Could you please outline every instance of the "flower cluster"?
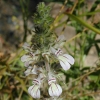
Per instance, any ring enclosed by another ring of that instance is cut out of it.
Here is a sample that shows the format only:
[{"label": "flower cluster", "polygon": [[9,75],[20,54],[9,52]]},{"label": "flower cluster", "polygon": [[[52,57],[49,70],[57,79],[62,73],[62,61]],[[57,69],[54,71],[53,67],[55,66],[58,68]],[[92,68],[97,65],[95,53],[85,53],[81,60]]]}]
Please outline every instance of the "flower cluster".
[{"label": "flower cluster", "polygon": [[[65,54],[63,54],[62,50],[59,48],[57,49],[58,46],[56,45],[60,42],[58,41],[60,37],[63,37],[61,36],[60,36],[55,43],[55,45],[54,46],[50,46],[50,48],[45,52],[38,50],[38,49],[34,51],[33,47],[27,43],[24,43],[23,48],[25,49],[26,53],[26,54],[21,57],[21,60],[24,64],[27,69],[26,70],[24,73],[26,76],[32,75],[36,75],[36,77],[37,78],[33,79],[33,83],[32,83],[33,85],[28,88],[28,91],[30,95],[34,98],[40,98],[40,93],[41,95],[40,89],[42,88],[42,84],[45,79],[47,79],[49,87],[48,92],[49,95],[53,97],[57,97],[61,95],[62,91],[62,89],[60,85],[56,83],[58,82],[57,81],[52,71],[51,70],[52,66],[50,66],[51,61],[52,57],[57,60],[58,60],[61,66],[64,70],[68,70],[71,66],[72,65],[74,64],[74,59],[71,55]],[[60,41],[62,44],[61,40],[60,38]]]},{"label": "flower cluster", "polygon": [[[49,30],[51,21],[52,18],[50,17],[49,13],[48,6],[46,9],[44,3],[40,3],[42,4],[38,5],[38,14],[36,14],[34,20],[36,17],[35,24],[35,33],[31,41],[31,44],[25,43],[24,43],[23,47],[26,52],[26,54],[21,57],[21,61],[23,62],[25,67],[26,67],[26,71],[23,73],[27,76],[33,77],[32,78],[32,83],[33,85],[28,88],[28,93],[34,98],[41,98],[41,93],[42,95],[43,93],[43,88],[44,90],[43,84],[47,84],[44,82],[47,82],[48,90],[48,94],[46,93],[48,96],[55,97],[59,97],[61,95],[62,91],[62,89],[60,85],[58,84],[56,75],[55,74],[54,68],[52,71],[52,67],[54,64],[59,62],[64,71],[70,69],[71,65],[75,64],[74,63],[74,59],[71,55],[63,53],[64,52],[60,49],[64,46],[63,45],[65,42],[64,36],[62,35],[57,38],[55,34],[53,34],[53,32]],[[55,66],[57,70],[57,68],[59,66]],[[43,14],[44,14],[43,17],[41,17],[42,15]],[[42,18],[43,20],[40,19]],[[46,18],[45,16],[46,14]],[[42,10],[42,13],[41,12]],[[41,92],[42,90],[42,93]]]}]

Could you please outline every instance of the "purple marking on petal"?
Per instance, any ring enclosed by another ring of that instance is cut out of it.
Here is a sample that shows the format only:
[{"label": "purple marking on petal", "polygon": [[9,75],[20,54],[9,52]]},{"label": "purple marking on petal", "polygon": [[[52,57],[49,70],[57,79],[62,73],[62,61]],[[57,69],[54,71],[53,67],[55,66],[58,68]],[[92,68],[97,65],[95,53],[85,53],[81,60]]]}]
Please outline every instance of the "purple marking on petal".
[{"label": "purple marking on petal", "polygon": [[36,79],[34,79],[33,82],[39,84],[39,81]]},{"label": "purple marking on petal", "polygon": [[49,86],[52,82],[56,82],[56,80],[57,79],[53,78],[49,80],[48,81]]}]

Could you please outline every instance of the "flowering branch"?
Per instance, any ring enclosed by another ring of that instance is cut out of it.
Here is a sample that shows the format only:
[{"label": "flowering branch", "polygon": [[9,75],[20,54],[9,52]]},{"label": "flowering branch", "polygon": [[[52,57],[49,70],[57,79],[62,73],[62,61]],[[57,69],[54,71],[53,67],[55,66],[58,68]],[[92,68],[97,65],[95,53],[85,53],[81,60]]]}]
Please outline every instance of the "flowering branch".
[{"label": "flowering branch", "polygon": [[[32,83],[33,85],[28,88],[28,92],[32,97],[37,99],[40,98],[41,98],[41,90],[43,90],[44,89],[42,84],[46,81],[44,80],[48,81],[49,88],[48,90],[48,94],[52,97],[58,97],[60,96],[62,92],[62,88],[61,87],[57,82],[55,75],[55,69],[52,70],[52,65],[59,62],[61,66],[64,70],[66,70],[70,69],[71,65],[75,64],[74,63],[74,58],[70,55],[66,54],[65,55],[61,49],[65,42],[64,36],[62,35],[57,38],[53,31],[50,30],[50,24],[53,22],[51,17],[49,13],[50,13],[50,9],[49,7],[44,5],[44,3],[40,3],[37,8],[37,12],[34,17],[35,31],[35,33],[32,39],[31,44],[25,43],[24,43],[23,47],[26,52],[26,54],[21,57],[21,61],[23,62],[25,67],[26,67],[26,71],[23,73],[27,76],[32,76],[33,81]],[[58,67],[57,65],[56,68]],[[35,79],[34,77],[35,75]]]}]

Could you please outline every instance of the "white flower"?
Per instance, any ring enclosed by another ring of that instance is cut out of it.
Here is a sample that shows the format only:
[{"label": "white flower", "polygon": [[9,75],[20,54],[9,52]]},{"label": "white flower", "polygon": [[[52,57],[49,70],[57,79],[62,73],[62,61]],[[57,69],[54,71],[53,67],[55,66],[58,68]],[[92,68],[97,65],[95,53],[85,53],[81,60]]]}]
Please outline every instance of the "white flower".
[{"label": "white flower", "polygon": [[29,87],[28,89],[28,93],[34,98],[40,98],[40,90],[39,85],[35,84],[35,85]]},{"label": "white flower", "polygon": [[62,89],[60,85],[56,83],[56,79],[55,78],[50,76],[50,75],[49,73],[49,78],[48,83],[50,86],[48,92],[49,90],[49,95],[53,97],[57,97],[61,95],[62,91]]},{"label": "white flower", "polygon": [[63,54],[61,49],[59,49],[57,50],[51,47],[51,52],[56,55],[57,59],[59,60],[60,64],[64,70],[68,70],[71,66],[72,65],[74,64],[74,58],[71,56],[67,54]]},{"label": "white flower", "polygon": [[22,47],[27,51],[31,51],[31,46],[27,43],[25,42]]},{"label": "white flower", "polygon": [[24,73],[27,77],[29,75],[32,74],[37,74],[37,71],[38,69],[36,65],[32,66],[34,67],[31,66],[30,65]]},{"label": "white flower", "polygon": [[[33,66],[29,66],[25,72],[23,73],[27,76],[31,74],[36,74],[37,75],[40,71],[42,74],[43,69],[42,68],[35,65],[32,67]],[[45,77],[41,74],[39,74],[40,79],[41,77]]]},{"label": "white flower", "polygon": [[33,57],[29,55],[24,55],[21,57],[21,61],[25,63],[24,65],[27,67],[29,66],[29,63],[30,65],[33,61],[32,57],[33,59]]},{"label": "white flower", "polygon": [[58,43],[59,41],[62,42],[66,40],[67,39],[63,36],[65,35],[60,35],[57,40]]},{"label": "white flower", "polygon": [[62,56],[58,56],[58,60],[60,61],[60,64],[64,70],[68,70],[71,66],[72,65],[74,64],[74,58],[71,56],[67,54],[63,54]]},{"label": "white flower", "polygon": [[29,87],[28,90],[28,92],[32,97],[38,99],[36,98],[40,98],[40,80],[38,79],[34,79],[33,82],[34,85]]},{"label": "white flower", "polygon": [[56,48],[58,48],[61,47],[59,48],[63,47],[64,43],[65,45],[65,40],[66,40],[64,36],[65,35],[61,35],[59,36],[58,37],[56,41],[55,42],[54,48],[55,47]]},{"label": "white flower", "polygon": [[28,93],[34,98],[40,98],[40,87],[44,77],[44,74],[40,73],[38,76],[38,78],[33,80],[33,82],[31,82],[35,85],[29,87],[28,89]]},{"label": "white flower", "polygon": [[51,84],[49,88],[49,95],[53,97],[54,96],[58,96],[56,97],[60,96],[62,92],[62,88],[60,87],[61,86],[55,83],[51,83]]},{"label": "white flower", "polygon": [[29,65],[30,64],[33,62],[36,62],[38,59],[38,55],[37,57],[36,53],[29,52],[31,53],[28,55],[24,55],[21,57],[21,61],[25,63],[24,64],[27,68]]}]

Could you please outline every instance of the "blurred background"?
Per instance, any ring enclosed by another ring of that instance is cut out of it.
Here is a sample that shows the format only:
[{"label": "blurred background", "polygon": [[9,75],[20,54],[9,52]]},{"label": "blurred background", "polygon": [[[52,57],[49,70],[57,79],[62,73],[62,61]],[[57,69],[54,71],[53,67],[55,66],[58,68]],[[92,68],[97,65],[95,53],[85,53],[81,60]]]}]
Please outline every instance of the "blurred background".
[{"label": "blurred background", "polygon": [[[50,6],[51,10],[50,15],[55,19],[57,15],[59,17],[54,26],[54,31],[58,36],[62,34],[64,35],[67,41],[65,45],[64,46],[64,50],[68,53],[72,55],[75,59],[75,63],[72,67],[68,72],[62,71],[60,72],[63,74],[64,80],[66,84],[67,85],[66,90],[63,94],[65,99],[61,99],[64,100],[100,100],[100,0],[46,0],[0,0],[0,100],[33,100],[28,94],[27,92],[27,88],[29,85],[28,79],[26,79],[23,73],[25,69],[23,64],[20,60],[21,55],[22,56],[24,52],[23,52],[21,47],[24,42],[30,42],[33,33],[30,31],[34,29],[34,26],[33,17],[36,10],[36,8],[39,2],[45,2],[45,4]],[[43,100],[47,100],[45,99],[40,99]]]}]

